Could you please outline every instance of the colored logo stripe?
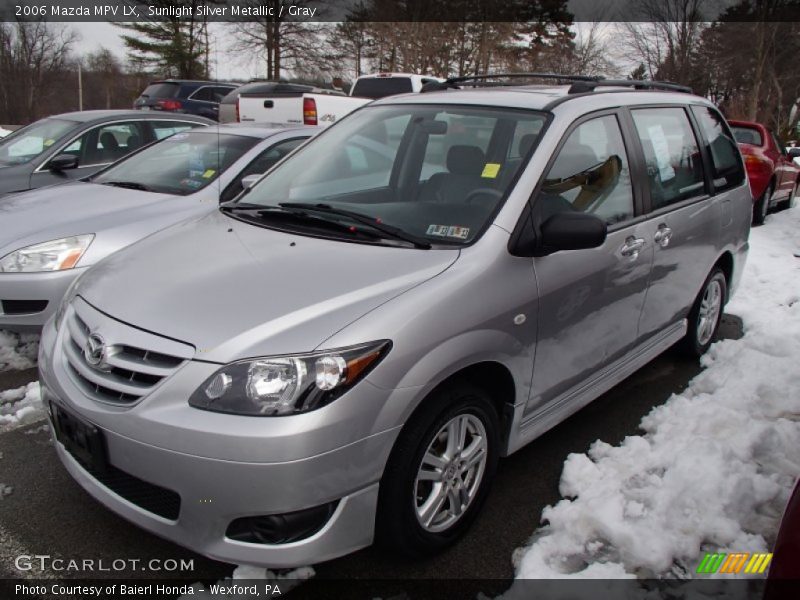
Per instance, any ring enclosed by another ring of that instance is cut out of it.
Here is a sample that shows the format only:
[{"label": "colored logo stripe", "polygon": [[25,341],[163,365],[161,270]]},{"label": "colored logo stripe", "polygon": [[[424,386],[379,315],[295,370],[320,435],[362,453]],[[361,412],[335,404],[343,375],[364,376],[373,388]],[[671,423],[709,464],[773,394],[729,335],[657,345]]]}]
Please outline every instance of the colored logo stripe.
[{"label": "colored logo stripe", "polygon": [[766,570],[772,558],[772,553],[706,553],[704,557],[698,566],[696,572],[700,574],[711,574],[715,573],[736,574],[743,572],[747,574],[763,574]]}]

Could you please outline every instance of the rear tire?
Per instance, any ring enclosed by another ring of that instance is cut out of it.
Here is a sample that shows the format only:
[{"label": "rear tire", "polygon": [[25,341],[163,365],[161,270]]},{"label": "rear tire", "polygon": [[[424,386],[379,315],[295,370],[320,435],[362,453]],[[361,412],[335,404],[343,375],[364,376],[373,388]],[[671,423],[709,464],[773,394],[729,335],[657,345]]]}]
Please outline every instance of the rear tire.
[{"label": "rear tire", "polygon": [[380,484],[376,529],[376,541],[389,550],[411,557],[436,553],[455,542],[468,528],[479,512],[488,492],[495,473],[499,456],[499,418],[490,397],[482,389],[466,384],[456,384],[439,390],[425,400],[425,406],[403,428],[392,451]]},{"label": "rear tire", "polygon": [[715,339],[718,330],[727,296],[727,281],[723,272],[719,267],[715,267],[706,280],[692,307],[688,317],[688,330],[680,345],[682,351],[688,356],[698,358],[706,352]]},{"label": "rear tire", "polygon": [[753,225],[762,225],[765,221],[767,215],[769,211],[769,203],[773,193],[773,183],[770,182],[759,200],[755,203],[753,213]]}]

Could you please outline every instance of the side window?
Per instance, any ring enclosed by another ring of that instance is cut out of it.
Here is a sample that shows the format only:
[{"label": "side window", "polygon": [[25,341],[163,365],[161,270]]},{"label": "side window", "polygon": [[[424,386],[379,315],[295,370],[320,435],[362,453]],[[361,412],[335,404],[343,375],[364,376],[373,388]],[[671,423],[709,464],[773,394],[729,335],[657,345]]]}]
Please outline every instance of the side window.
[{"label": "side window", "polygon": [[160,140],[174,134],[191,129],[200,125],[183,121],[153,121],[151,124],[156,140]]},{"label": "side window", "polygon": [[116,123],[103,125],[91,129],[67,146],[61,153],[72,154],[78,157],[82,166],[112,163],[140,147],[144,140],[141,122]]},{"label": "side window", "polygon": [[569,211],[579,211],[593,214],[612,224],[632,218],[634,214],[634,205],[628,159],[617,118],[612,114],[587,121],[579,125],[569,136],[560,151],[555,161],[547,173],[540,193],[536,201],[539,205],[543,221],[556,212]]},{"label": "side window", "polygon": [[234,199],[237,195],[243,191],[243,187],[241,182],[244,177],[255,174],[263,174],[298,146],[304,142],[306,138],[297,138],[280,142],[266,149],[262,152],[248,165],[241,171],[222,193],[220,202],[226,202]]},{"label": "side window", "polygon": [[664,107],[632,110],[633,120],[643,147],[653,210],[704,194],[704,175],[699,148],[689,121],[683,108]]},{"label": "side window", "polygon": [[213,93],[213,88],[207,86],[196,89],[190,96],[189,99],[193,100],[206,101],[213,101],[214,94]]},{"label": "side window", "polygon": [[708,107],[694,106],[692,110],[700,125],[707,141],[712,163],[713,184],[716,191],[724,191],[742,184],[745,179],[745,172],[735,139],[721,115],[715,110]]}]

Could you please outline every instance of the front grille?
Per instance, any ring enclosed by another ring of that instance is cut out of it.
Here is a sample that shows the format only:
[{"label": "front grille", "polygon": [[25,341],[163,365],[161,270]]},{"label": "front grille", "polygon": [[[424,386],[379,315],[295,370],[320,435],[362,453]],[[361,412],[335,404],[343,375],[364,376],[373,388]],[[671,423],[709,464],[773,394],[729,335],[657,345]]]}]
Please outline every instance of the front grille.
[{"label": "front grille", "polygon": [[133,404],[143,397],[184,363],[184,358],[124,343],[111,343],[106,346],[103,363],[99,365],[89,364],[84,353],[91,331],[88,325],[79,315],[77,311],[71,311],[64,320],[66,329],[62,346],[68,367],[67,371],[78,386],[90,397],[102,402],[124,405]]},{"label": "front grille", "polygon": [[2,304],[2,313],[6,315],[22,315],[39,313],[45,310],[48,304],[48,300],[1,300],[0,304]]}]

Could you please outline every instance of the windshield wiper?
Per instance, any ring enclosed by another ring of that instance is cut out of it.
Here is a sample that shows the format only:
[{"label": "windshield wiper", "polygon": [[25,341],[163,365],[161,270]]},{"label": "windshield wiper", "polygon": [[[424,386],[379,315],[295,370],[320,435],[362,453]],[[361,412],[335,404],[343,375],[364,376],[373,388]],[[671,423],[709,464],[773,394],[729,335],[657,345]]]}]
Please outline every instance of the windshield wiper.
[{"label": "windshield wiper", "polygon": [[106,182],[102,182],[103,185],[106,185],[123,188],[151,192],[153,190],[147,186],[138,182],[128,181],[110,181]]},{"label": "windshield wiper", "polygon": [[317,203],[319,204],[283,202],[278,204],[281,208],[306,210],[345,217],[357,222],[368,226],[375,230],[380,232],[391,238],[400,240],[411,244],[420,249],[431,249],[431,244],[425,240],[394,226],[384,224],[372,217],[361,213],[333,207],[327,204]]}]

